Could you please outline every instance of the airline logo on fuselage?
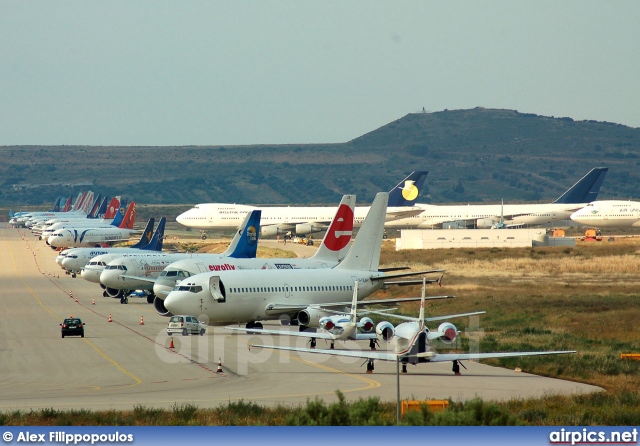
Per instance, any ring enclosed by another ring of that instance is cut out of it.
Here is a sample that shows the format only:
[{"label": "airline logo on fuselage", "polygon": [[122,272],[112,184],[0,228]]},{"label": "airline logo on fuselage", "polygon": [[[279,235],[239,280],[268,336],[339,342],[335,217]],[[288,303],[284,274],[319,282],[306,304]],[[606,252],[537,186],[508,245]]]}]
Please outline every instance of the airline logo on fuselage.
[{"label": "airline logo on fuselage", "polygon": [[339,251],[348,245],[351,239],[353,228],[354,214],[352,209],[348,206],[344,204],[341,204],[331,225],[328,230],[324,240],[324,244],[330,251]]},{"label": "airline logo on fuselage", "polygon": [[92,257],[96,257],[96,256],[104,254],[108,254],[110,252],[106,251],[90,251],[89,255]]},{"label": "airline logo on fuselage", "polygon": [[402,192],[402,196],[407,200],[412,201],[416,199],[419,193],[418,189],[415,185],[413,180],[406,180],[405,183],[404,187],[401,188]]},{"label": "airline logo on fuselage", "polygon": [[227,263],[220,265],[208,265],[208,269],[211,271],[219,271],[236,270],[235,266]]}]

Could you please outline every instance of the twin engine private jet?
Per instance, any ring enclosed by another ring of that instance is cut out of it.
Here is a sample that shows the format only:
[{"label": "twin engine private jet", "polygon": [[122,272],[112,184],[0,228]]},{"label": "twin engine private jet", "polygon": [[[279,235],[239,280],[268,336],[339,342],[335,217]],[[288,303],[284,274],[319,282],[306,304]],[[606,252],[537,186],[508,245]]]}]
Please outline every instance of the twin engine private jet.
[{"label": "twin engine private jet", "polygon": [[[319,304],[335,304],[342,307],[349,301],[353,292],[353,283],[357,280],[362,299],[382,287],[389,278],[426,274],[442,270],[400,273],[390,276],[379,270],[380,253],[383,237],[388,193],[378,193],[346,257],[336,267],[315,269],[231,270],[197,274],[178,283],[164,301],[165,308],[173,314],[184,314],[194,316],[210,325],[228,325],[245,322],[247,328],[262,328],[262,320],[289,320],[309,326],[318,326],[319,318],[329,314],[313,307]],[[381,300],[371,302],[386,303]]]},{"label": "twin engine private jet", "polygon": [[[261,225],[261,236],[266,237],[290,234],[305,235],[325,231],[336,212],[336,207],[302,207],[290,206],[282,207],[266,206],[260,208],[262,212]],[[176,221],[185,226],[203,230],[224,230],[235,229],[245,214],[250,211],[257,208],[252,206],[222,203],[199,204],[177,217]],[[427,171],[414,171],[390,191],[386,219],[391,220],[399,218],[408,217],[422,210],[416,210],[413,206],[427,175]],[[354,208],[354,226],[359,227],[367,214],[369,206]]]},{"label": "twin engine private jet", "polygon": [[[285,346],[251,344],[249,347],[291,351],[367,359],[367,373],[373,373],[375,360],[394,361],[402,364],[402,372],[407,374],[407,364],[432,363],[449,361],[453,362],[453,371],[459,370],[459,361],[466,360],[479,360],[483,359],[543,355],[551,355],[577,353],[574,351],[539,351],[517,352],[475,353],[437,353],[430,342],[437,339],[447,344],[452,344],[455,340],[459,333],[456,327],[449,322],[442,323],[436,331],[430,331],[425,325],[425,312],[424,308],[425,298],[425,285],[423,284],[419,314],[418,318],[410,318],[406,317],[407,321],[395,326],[387,322],[378,324],[376,332],[381,340],[391,342],[393,346],[393,351],[364,351],[304,348]],[[471,313],[439,317],[435,319],[446,319],[484,313],[484,312]]]}]

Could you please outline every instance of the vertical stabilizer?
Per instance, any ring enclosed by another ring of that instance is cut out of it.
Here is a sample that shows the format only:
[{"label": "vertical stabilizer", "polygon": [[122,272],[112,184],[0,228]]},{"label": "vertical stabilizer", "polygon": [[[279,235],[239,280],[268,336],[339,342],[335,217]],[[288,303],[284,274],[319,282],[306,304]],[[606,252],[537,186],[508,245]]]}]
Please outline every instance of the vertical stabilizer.
[{"label": "vertical stabilizer", "polygon": [[91,218],[92,219],[97,217],[98,211],[101,205],[101,202],[102,198],[101,194],[98,194],[93,203],[88,214],[87,213],[87,218]]},{"label": "vertical stabilizer", "polygon": [[60,205],[61,197],[57,197],[56,201],[55,201],[53,206],[50,212],[59,212],[60,210]]},{"label": "vertical stabilizer", "polygon": [[414,171],[390,191],[389,194],[388,207],[396,207],[413,206],[420,192],[428,172],[426,171]]},{"label": "vertical stabilizer", "polygon": [[127,210],[124,215],[123,219],[121,223],[118,227],[121,229],[133,229],[134,224],[135,220],[136,208],[136,202],[132,201],[127,208]]},{"label": "vertical stabilizer", "polygon": [[343,259],[347,254],[349,250],[353,231],[354,215],[354,211],[356,199],[356,195],[344,195],[333,219],[317,251],[311,258],[317,261],[324,261],[336,263]]},{"label": "vertical stabilizer", "polygon": [[110,204],[111,198],[107,196],[105,196],[97,212],[96,218],[103,218],[106,213],[109,202]]},{"label": "vertical stabilizer", "polygon": [[246,215],[244,222],[239,226],[231,243],[227,249],[222,255],[235,258],[255,258],[257,253],[258,240],[260,229],[261,210],[253,210]]},{"label": "vertical stabilizer", "polygon": [[[83,201],[85,196],[86,196],[87,192],[80,192],[77,197],[72,206],[72,210],[76,211],[79,210],[81,205]],[[61,205],[63,204],[61,203],[60,203]]]},{"label": "vertical stabilizer", "polygon": [[142,233],[140,240],[135,244],[130,247],[133,248],[138,248],[136,249],[142,248],[146,246],[151,242],[153,234],[153,228],[155,220],[152,216],[149,220],[145,228]]},{"label": "vertical stabilizer", "polygon": [[350,322],[354,324],[356,324],[357,320],[357,311],[358,291],[358,280],[354,281],[354,288],[351,306],[350,315]]},{"label": "vertical stabilizer", "polygon": [[427,278],[423,277],[422,291],[421,296],[419,315],[419,319],[420,329],[421,331],[424,330],[425,324],[425,307],[426,285],[426,279]]},{"label": "vertical stabilizer", "polygon": [[607,172],[609,168],[601,167],[594,168],[583,177],[569,189],[558,198],[554,203],[563,204],[567,204],[588,203],[596,200],[598,194]]},{"label": "vertical stabilizer", "polygon": [[383,237],[386,212],[389,193],[383,192],[377,194],[351,248],[345,258],[335,269],[344,269],[366,271],[378,271],[380,257],[380,253]]},{"label": "vertical stabilizer", "polygon": [[164,238],[164,233],[166,221],[166,217],[162,217],[160,220],[158,225],[149,243],[145,246],[140,249],[151,251],[162,251]]},{"label": "vertical stabilizer", "polygon": [[120,224],[120,220],[116,225],[115,223],[115,219],[117,214],[120,207],[120,199],[119,197],[115,197],[111,199],[111,200],[104,215],[105,220],[106,219],[114,219],[113,225],[114,223],[116,226]]},{"label": "vertical stabilizer", "polygon": [[61,211],[62,212],[66,212],[70,211],[71,207],[71,197],[69,197],[66,202],[64,206]]}]

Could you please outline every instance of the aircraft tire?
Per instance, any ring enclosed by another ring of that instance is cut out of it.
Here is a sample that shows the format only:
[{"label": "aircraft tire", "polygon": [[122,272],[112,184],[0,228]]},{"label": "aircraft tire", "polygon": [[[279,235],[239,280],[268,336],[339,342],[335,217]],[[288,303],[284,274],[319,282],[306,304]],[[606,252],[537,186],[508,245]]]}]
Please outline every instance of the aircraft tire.
[{"label": "aircraft tire", "polygon": [[186,328],[184,328],[182,332],[183,337],[184,336],[188,336],[188,332]]},{"label": "aircraft tire", "polygon": [[206,329],[202,328],[199,333],[200,336],[203,336],[205,334],[205,330]]}]

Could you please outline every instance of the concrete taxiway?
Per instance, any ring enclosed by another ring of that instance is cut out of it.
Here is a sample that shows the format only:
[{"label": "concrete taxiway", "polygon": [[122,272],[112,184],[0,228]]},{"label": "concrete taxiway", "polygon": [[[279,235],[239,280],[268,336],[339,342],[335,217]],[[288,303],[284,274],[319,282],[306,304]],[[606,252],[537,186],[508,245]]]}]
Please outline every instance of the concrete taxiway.
[{"label": "concrete taxiway", "polygon": [[[158,315],[145,299],[130,299],[128,305],[121,305],[117,299],[104,298],[96,285],[64,274],[55,261],[56,253],[26,230],[2,228],[0,232],[0,300],[3,310],[0,332],[0,410],[49,408],[130,409],[137,405],[169,408],[174,404],[190,403],[202,407],[213,407],[240,399],[265,405],[298,404],[317,397],[327,401],[336,401],[335,391],[340,390],[349,399],[376,396],[386,401],[396,401],[396,364],[377,361],[374,374],[367,375],[361,360],[248,349],[248,343],[293,343],[303,346],[306,340],[283,337],[258,337],[210,327],[206,336],[173,337],[174,348],[170,348],[171,339],[166,333],[167,319]],[[556,393],[587,393],[602,390],[597,387],[566,381],[541,377],[466,361],[462,376],[453,376],[450,363],[409,366],[409,374],[401,376],[401,398],[424,399],[430,398],[464,400],[478,396],[490,400],[535,397]],[[71,337],[61,338],[59,323],[71,314],[86,322],[85,338]],[[219,359],[222,364],[222,373],[217,372]]]}]

